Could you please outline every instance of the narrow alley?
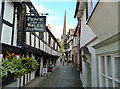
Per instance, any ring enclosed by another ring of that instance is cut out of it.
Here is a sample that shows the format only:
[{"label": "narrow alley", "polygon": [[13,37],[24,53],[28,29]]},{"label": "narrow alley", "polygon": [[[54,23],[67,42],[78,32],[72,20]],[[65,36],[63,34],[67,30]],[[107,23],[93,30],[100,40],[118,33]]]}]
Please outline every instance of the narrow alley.
[{"label": "narrow alley", "polygon": [[49,89],[62,89],[73,89],[100,88],[120,88],[120,71],[118,71],[120,67],[120,28],[119,24],[120,8],[120,0],[0,0],[0,72],[0,89],[5,89],[9,88],[14,89]]},{"label": "narrow alley", "polygon": [[53,72],[49,73],[49,75],[47,77],[37,78],[29,83],[25,86],[23,86],[28,88],[29,87],[72,87],[70,88],[74,87],[79,88],[81,89],[82,85],[79,77],[79,73],[73,65],[71,62],[68,66],[67,66],[66,62],[64,66],[60,63],[60,61],[58,60],[54,69]]}]

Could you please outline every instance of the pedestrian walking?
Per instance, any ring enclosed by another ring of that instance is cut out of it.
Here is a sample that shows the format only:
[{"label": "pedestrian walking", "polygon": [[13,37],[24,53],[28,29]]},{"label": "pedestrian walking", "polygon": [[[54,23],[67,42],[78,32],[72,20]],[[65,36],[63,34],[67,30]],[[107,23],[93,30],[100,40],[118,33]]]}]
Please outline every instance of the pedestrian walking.
[{"label": "pedestrian walking", "polygon": [[62,57],[60,60],[62,64]]}]

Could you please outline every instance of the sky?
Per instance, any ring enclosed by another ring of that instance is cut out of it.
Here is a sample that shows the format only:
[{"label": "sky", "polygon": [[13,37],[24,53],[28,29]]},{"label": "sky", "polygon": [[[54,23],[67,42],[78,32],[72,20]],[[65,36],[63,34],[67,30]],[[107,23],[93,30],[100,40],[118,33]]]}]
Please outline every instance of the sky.
[{"label": "sky", "polygon": [[66,9],[67,24],[67,33],[69,30],[69,28],[75,28],[75,27],[77,24],[77,20],[78,19],[74,18],[75,9],[76,7],[76,3],[75,1],[71,2],[73,1],[69,2],[53,2],[55,1],[49,2],[43,2],[44,0],[41,2],[41,0],[32,0],[32,2],[39,14],[40,13],[46,13],[50,14],[48,16],[47,14],[46,25],[50,24],[51,26],[51,31],[55,37],[61,39],[61,35],[63,34],[63,30],[64,20],[65,11]]}]

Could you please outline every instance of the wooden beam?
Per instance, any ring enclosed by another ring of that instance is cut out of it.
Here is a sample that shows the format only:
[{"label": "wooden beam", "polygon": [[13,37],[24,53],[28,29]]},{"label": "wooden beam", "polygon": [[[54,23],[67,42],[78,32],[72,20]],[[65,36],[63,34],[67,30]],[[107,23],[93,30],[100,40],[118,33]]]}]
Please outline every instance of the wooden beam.
[{"label": "wooden beam", "polygon": [[22,49],[20,47],[9,45],[2,43],[0,45],[2,45],[2,52],[3,54],[7,51],[11,52],[9,53],[14,53],[18,54],[22,53]]},{"label": "wooden beam", "polygon": [[0,43],[1,41],[2,29],[2,23],[3,25],[2,21],[3,22],[4,10],[5,6],[5,2],[3,0],[2,2],[1,12],[0,19]]},{"label": "wooden beam", "polygon": [[12,36],[11,45],[13,45],[14,37],[14,30],[15,18],[15,14],[16,6],[14,4],[14,8],[13,17],[13,23],[12,32]]}]

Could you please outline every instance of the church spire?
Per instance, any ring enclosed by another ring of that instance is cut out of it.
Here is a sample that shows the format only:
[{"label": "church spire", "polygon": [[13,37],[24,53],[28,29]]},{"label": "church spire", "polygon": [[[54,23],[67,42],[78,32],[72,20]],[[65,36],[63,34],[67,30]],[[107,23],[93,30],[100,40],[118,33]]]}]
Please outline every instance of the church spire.
[{"label": "church spire", "polygon": [[64,22],[63,32],[63,36],[67,35],[66,34],[66,11],[65,9],[65,13]]}]

